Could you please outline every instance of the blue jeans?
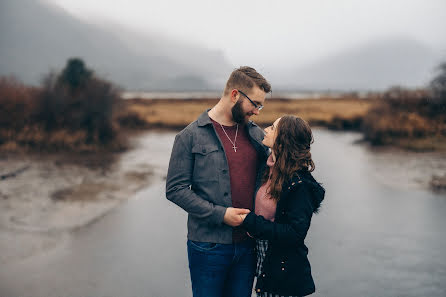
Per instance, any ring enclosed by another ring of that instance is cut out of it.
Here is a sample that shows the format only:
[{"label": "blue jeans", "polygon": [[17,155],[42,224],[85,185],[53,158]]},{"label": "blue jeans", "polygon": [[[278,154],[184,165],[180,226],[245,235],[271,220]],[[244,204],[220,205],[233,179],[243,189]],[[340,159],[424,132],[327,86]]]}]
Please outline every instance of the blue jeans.
[{"label": "blue jeans", "polygon": [[199,242],[188,240],[187,244],[189,264],[192,285],[193,297],[250,297],[252,293],[252,289],[256,265],[256,260],[253,241],[231,244],[220,244]]}]

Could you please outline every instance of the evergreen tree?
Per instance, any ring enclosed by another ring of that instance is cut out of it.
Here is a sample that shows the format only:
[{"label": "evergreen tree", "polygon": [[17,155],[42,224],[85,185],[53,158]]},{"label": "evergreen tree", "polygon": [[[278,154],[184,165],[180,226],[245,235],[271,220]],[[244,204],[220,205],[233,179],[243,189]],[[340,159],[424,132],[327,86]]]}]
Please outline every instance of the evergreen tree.
[{"label": "evergreen tree", "polygon": [[71,91],[75,91],[82,87],[85,87],[86,84],[91,77],[93,72],[91,70],[87,69],[83,60],[78,58],[70,58],[67,62],[66,66],[61,73],[59,78],[59,82],[69,86]]}]

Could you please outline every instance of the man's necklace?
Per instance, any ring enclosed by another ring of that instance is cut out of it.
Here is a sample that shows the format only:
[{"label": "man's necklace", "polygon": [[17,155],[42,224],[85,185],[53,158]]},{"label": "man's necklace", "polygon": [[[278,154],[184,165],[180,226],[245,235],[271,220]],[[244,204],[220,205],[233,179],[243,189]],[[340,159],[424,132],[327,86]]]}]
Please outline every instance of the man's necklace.
[{"label": "man's necklace", "polygon": [[238,123],[236,127],[236,132],[235,136],[234,141],[231,140],[225,130],[223,126],[219,123],[224,133],[230,142],[233,146],[232,147],[234,150],[235,153],[237,148],[236,145],[236,141],[238,130]]}]

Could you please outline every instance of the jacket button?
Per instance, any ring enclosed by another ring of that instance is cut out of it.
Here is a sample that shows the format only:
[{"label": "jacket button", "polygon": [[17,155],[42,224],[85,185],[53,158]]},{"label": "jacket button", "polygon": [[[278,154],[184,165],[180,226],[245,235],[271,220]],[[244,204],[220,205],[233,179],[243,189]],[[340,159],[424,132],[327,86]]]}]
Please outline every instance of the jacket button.
[{"label": "jacket button", "polygon": [[284,264],[285,262],[286,261],[281,261],[281,264]]},{"label": "jacket button", "polygon": [[203,148],[202,151],[204,153],[206,153],[206,149]]},{"label": "jacket button", "polygon": [[299,179],[298,183],[302,183],[301,179],[300,181]]},{"label": "jacket button", "polygon": [[293,182],[292,184],[294,187],[295,183],[295,182]]},{"label": "jacket button", "polygon": [[225,170],[224,168],[222,171],[223,174],[226,174],[227,172],[226,168]]},{"label": "jacket button", "polygon": [[283,267],[280,269],[283,271],[286,269]]},{"label": "jacket button", "polygon": [[228,192],[226,192],[225,191],[224,196],[228,196]]},{"label": "jacket button", "polygon": [[262,291],[259,289],[255,290],[260,293]]},{"label": "jacket button", "polygon": [[265,277],[267,275],[263,274],[262,273],[262,277]]}]

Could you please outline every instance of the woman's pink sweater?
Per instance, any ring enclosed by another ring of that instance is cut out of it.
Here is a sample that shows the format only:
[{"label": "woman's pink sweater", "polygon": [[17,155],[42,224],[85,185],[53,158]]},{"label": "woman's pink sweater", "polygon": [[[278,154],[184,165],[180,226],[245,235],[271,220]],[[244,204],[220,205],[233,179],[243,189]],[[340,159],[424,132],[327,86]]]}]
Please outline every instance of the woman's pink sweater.
[{"label": "woman's pink sweater", "polygon": [[[274,221],[275,214],[276,210],[276,206],[277,202],[273,199],[271,197],[267,190],[270,184],[270,179],[268,179],[267,182],[262,185],[257,192],[256,196],[255,205],[255,214],[263,216],[266,220]],[[271,168],[274,164],[272,153],[267,160],[267,164],[269,168],[271,175]]]}]

